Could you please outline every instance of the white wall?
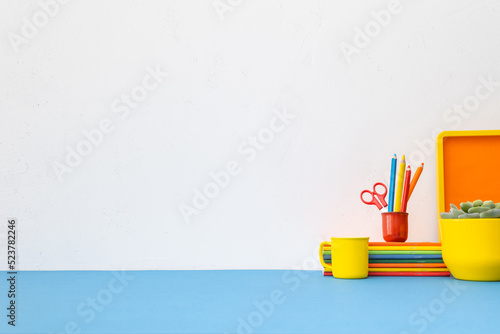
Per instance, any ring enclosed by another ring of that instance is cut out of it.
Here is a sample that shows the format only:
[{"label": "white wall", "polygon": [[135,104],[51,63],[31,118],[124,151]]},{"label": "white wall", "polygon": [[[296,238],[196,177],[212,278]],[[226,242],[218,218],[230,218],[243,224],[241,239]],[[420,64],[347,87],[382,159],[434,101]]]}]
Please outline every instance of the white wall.
[{"label": "white wall", "polygon": [[[498,1],[355,1],[180,1],[73,1],[63,4],[44,0],[0,2],[0,99],[1,205],[2,219],[0,243],[5,245],[7,217],[18,217],[20,270],[85,269],[270,269],[295,268],[314,256],[319,242],[335,235],[370,236],[372,241],[382,241],[379,212],[359,201],[359,192],[377,181],[387,181],[392,154],[406,154],[414,168],[424,161],[425,169],[409,204],[411,241],[437,241],[434,138],[438,130],[499,129],[500,85],[500,10]],[[211,182],[210,173],[225,169],[228,163],[239,172],[220,193],[186,222],[180,211],[180,205],[192,206],[195,193]],[[249,135],[275,136],[255,157],[249,152]],[[132,108],[121,102],[122,94],[132,94],[145,99]],[[276,110],[292,114],[286,126],[274,119]],[[69,150],[89,151],[79,162],[74,156],[67,162]],[[84,132],[92,131],[96,142],[88,148]],[[6,269],[5,250],[2,246],[0,269]],[[156,82],[148,76],[150,71],[159,71]],[[364,38],[358,31],[366,29],[372,37]],[[96,129],[107,130],[101,139]],[[262,129],[274,125],[275,133]],[[384,27],[374,19],[385,20]]]}]

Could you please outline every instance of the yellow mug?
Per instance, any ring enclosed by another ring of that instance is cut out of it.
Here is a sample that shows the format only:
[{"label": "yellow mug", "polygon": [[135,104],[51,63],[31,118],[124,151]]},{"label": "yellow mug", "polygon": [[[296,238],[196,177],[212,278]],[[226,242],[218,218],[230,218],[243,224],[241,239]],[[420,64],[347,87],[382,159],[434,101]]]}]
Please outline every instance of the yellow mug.
[{"label": "yellow mug", "polygon": [[[345,238],[340,238],[332,237],[330,242],[325,241],[320,244],[319,254],[320,260],[325,269],[331,269],[334,278],[357,279],[366,278],[368,275],[368,257],[369,253],[368,248],[368,243],[369,237]],[[331,245],[331,259],[332,264],[325,263],[323,257],[323,250],[325,245]]]}]

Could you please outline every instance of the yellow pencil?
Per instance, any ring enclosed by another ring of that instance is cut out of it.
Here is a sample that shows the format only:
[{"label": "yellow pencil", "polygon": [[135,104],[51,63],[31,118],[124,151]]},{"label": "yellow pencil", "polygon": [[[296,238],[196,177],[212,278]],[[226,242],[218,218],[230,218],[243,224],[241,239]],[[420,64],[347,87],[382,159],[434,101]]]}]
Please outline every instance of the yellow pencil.
[{"label": "yellow pencil", "polygon": [[401,210],[402,199],[402,195],[404,180],[405,171],[406,167],[405,157],[403,154],[402,159],[399,168],[398,176],[397,189],[395,196],[394,207],[394,212],[400,212]]}]

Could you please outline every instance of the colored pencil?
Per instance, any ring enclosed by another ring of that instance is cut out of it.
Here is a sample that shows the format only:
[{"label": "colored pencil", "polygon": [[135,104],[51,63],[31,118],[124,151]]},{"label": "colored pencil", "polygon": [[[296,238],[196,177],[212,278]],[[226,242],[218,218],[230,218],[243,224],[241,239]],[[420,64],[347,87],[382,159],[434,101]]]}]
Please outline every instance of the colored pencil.
[{"label": "colored pencil", "polygon": [[423,170],[424,164],[423,162],[420,167],[418,167],[411,181],[410,187],[408,195],[408,200],[409,200],[417,182]]},{"label": "colored pencil", "polygon": [[403,187],[405,170],[406,166],[405,156],[403,155],[400,163],[398,175],[397,190],[396,189],[394,208],[394,212],[400,212],[401,210],[401,202]]},{"label": "colored pencil", "polygon": [[401,212],[406,212],[407,206],[409,189],[410,185],[411,173],[411,167],[412,166],[408,165],[406,170],[404,184],[401,202]]},{"label": "colored pencil", "polygon": [[390,178],[389,195],[388,212],[393,212],[394,210],[394,196],[396,177],[397,157],[395,153],[394,156],[391,160],[391,169]]}]

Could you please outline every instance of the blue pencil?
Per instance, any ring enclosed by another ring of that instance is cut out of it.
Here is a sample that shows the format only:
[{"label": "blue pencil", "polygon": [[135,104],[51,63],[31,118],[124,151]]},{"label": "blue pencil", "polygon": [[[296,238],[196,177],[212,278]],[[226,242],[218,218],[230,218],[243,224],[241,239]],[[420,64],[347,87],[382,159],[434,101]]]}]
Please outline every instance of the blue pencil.
[{"label": "blue pencil", "polygon": [[393,212],[394,208],[394,196],[396,179],[396,175],[397,157],[395,153],[393,159],[392,157],[391,166],[390,184],[389,191],[389,192],[388,212]]}]

